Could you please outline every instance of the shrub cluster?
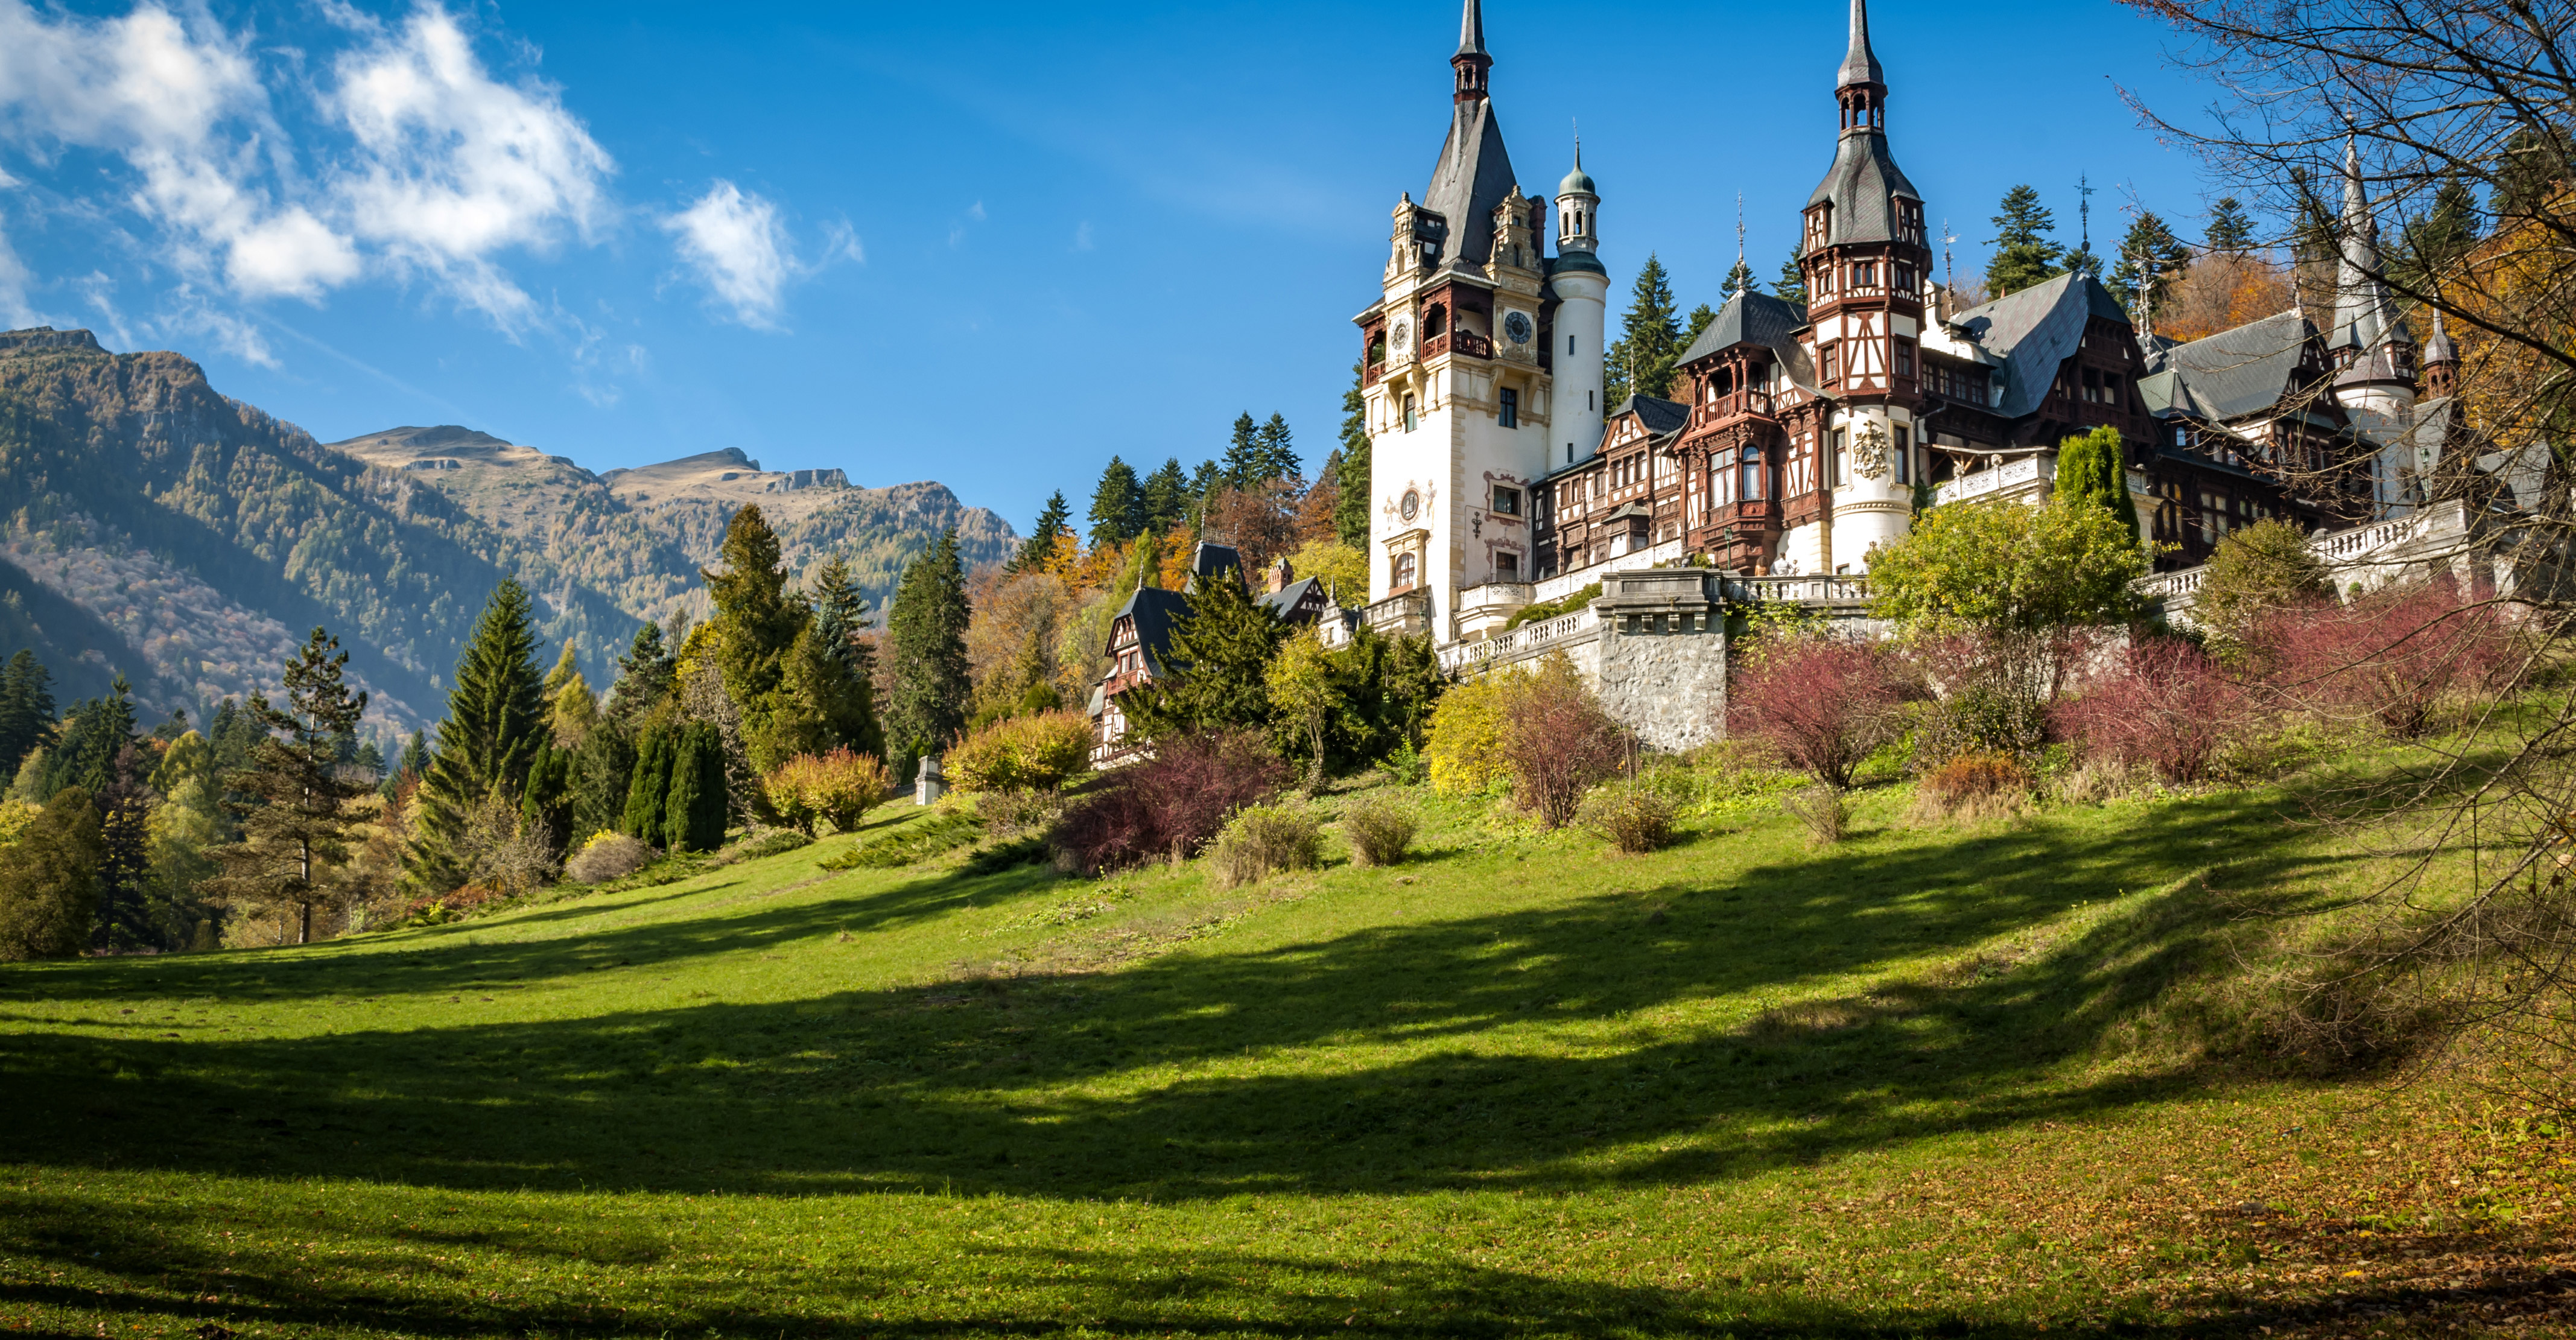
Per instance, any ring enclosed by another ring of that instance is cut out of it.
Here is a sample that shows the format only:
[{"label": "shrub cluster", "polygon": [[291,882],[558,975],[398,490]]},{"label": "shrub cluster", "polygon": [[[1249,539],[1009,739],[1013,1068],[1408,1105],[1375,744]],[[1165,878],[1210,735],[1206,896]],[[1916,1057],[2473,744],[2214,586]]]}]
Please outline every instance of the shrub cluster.
[{"label": "shrub cluster", "polygon": [[1113,772],[1059,820],[1050,838],[1061,859],[1073,869],[1090,872],[1128,868],[1157,858],[1184,859],[1200,851],[1238,810],[1273,796],[1286,780],[1290,770],[1256,731],[1240,729],[1173,736],[1156,742],[1150,759]]},{"label": "shrub cluster", "polygon": [[1251,884],[1275,872],[1315,869],[1321,860],[1321,827],[1316,818],[1300,804],[1247,806],[1225,825],[1209,848],[1208,857],[1222,888]]},{"label": "shrub cluster", "polygon": [[612,831],[603,831],[568,858],[564,867],[566,876],[575,882],[593,884],[624,878],[639,871],[655,857],[651,847],[638,839]]},{"label": "shrub cluster", "polygon": [[2152,768],[2167,783],[2186,784],[2202,780],[2225,743],[2246,721],[2251,700],[2242,687],[2210,656],[2181,639],[2153,638],[2132,645],[2079,696],[2057,705],[2051,716],[2060,736],[2080,744],[2088,756],[2130,767]]},{"label": "shrub cluster", "polygon": [[1844,794],[1840,789],[1828,784],[1819,783],[1782,797],[1782,808],[1806,826],[1815,846],[1830,846],[1843,840],[1849,816],[1848,805]]},{"label": "shrub cluster", "polygon": [[2320,603],[2282,609],[2249,636],[2255,663],[2264,668],[2285,705],[2325,719],[2372,724],[2398,738],[2418,737],[2431,725],[2438,704],[2456,695],[2492,693],[2509,679],[2518,662],[2516,636],[2492,605],[2444,580],[2383,589],[2342,604]]},{"label": "shrub cluster", "polygon": [[840,833],[855,829],[868,810],[885,800],[891,787],[884,763],[875,756],[841,748],[820,755],[810,754],[793,757],[763,780],[770,803],[784,823],[811,837],[824,822]]},{"label": "shrub cluster", "polygon": [[1052,790],[1087,770],[1094,741],[1091,723],[1084,714],[1071,711],[1046,711],[1001,720],[969,735],[950,750],[942,762],[947,777],[959,789],[972,792],[1002,792]]},{"label": "shrub cluster", "polygon": [[1834,788],[1848,787],[1859,764],[1899,732],[1901,705],[1921,695],[1914,676],[1886,645],[1810,633],[1795,633],[1762,639],[1748,656],[1729,693],[1729,727],[1734,735],[1764,743],[1789,765]]},{"label": "shrub cluster", "polygon": [[1365,795],[1347,804],[1342,812],[1340,823],[1352,850],[1352,864],[1363,867],[1395,865],[1404,859],[1420,826],[1417,814],[1410,806],[1380,795]]},{"label": "shrub cluster", "polygon": [[2032,774],[2012,755],[1996,753],[1959,755],[1926,774],[1917,789],[1914,816],[1918,821],[1974,823],[2011,816],[2026,807],[2036,782]]},{"label": "shrub cluster", "polygon": [[1581,810],[1585,827],[1612,842],[1622,853],[1637,854],[1658,850],[1672,842],[1676,810],[1672,800],[1647,786],[1634,783],[1598,789],[1586,799]]}]

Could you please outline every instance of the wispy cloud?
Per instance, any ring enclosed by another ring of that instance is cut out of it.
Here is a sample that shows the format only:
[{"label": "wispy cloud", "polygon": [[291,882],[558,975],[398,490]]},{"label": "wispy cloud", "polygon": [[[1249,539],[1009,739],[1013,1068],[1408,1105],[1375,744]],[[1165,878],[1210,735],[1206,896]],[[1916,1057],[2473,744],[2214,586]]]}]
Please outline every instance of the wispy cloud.
[{"label": "wispy cloud", "polygon": [[778,329],[788,286],[842,259],[863,264],[866,258],[859,237],[845,219],[826,226],[823,250],[811,263],[800,260],[777,205],[755,193],[744,192],[732,182],[719,179],[691,206],[663,219],[663,227],[675,236],[678,252],[719,306],[728,309],[733,320],[757,329]]}]

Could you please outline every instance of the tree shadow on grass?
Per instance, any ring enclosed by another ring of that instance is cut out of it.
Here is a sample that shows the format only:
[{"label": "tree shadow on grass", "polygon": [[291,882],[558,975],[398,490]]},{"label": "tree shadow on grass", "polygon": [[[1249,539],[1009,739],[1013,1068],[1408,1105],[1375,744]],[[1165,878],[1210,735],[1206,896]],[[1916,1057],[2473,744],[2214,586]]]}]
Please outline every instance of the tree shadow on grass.
[{"label": "tree shadow on grass", "polygon": [[[578,1018],[225,1042],[0,1034],[0,1122],[17,1134],[14,1158],[71,1166],[158,1166],[255,1176],[357,1177],[453,1187],[538,1186],[782,1193],[947,1187],[1047,1197],[1210,1197],[1250,1190],[1353,1191],[1458,1187],[1563,1189],[1724,1177],[1931,1134],[2081,1115],[2162,1095],[2173,1076],[2142,1072],[2080,1080],[2055,1070],[2183,976],[2227,966],[2219,947],[2235,907],[2204,889],[2205,868],[2223,855],[2228,888],[2281,888],[2332,866],[2255,839],[2269,818],[2242,796],[2149,810],[2134,824],[2083,830],[2045,824],[1937,845],[1855,843],[1797,862],[1491,915],[1391,925],[1255,952],[1227,952],[1222,940],[1106,973],[1060,973],[843,993],[795,1002],[679,1004]],[[573,943],[460,945],[402,985],[551,974],[813,939],[1037,887],[1032,873],[920,879],[865,898],[758,909],[730,917],[604,930]],[[2153,882],[2068,938],[1926,969],[1921,964]],[[318,961],[306,991],[363,989],[328,972],[373,973],[352,959]],[[176,959],[148,989],[172,995],[193,969]],[[1875,989],[1851,998],[1821,984],[1876,972]],[[286,1140],[262,1120],[335,1137]]]}]

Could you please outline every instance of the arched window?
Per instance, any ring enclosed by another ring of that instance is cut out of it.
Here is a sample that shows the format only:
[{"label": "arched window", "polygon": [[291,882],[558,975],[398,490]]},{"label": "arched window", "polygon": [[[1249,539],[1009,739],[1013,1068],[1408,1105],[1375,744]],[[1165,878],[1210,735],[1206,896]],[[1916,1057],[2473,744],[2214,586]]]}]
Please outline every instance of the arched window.
[{"label": "arched window", "polygon": [[1372,337],[1367,348],[1367,360],[1372,366],[1386,362],[1388,347],[1386,336],[1381,332]]},{"label": "arched window", "polygon": [[1440,336],[1446,333],[1447,325],[1447,313],[1444,305],[1435,304],[1427,310],[1423,320],[1423,336],[1426,341]]},{"label": "arched window", "polygon": [[1399,592],[1412,588],[1418,582],[1418,555],[1409,552],[1396,555],[1393,559],[1390,584],[1391,590]]}]

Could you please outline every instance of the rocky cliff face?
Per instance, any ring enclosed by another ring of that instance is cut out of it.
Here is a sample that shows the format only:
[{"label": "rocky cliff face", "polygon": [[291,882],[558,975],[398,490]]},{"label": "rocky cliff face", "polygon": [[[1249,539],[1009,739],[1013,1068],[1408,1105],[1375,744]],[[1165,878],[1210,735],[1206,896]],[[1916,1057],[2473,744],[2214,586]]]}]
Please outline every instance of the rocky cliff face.
[{"label": "rocky cliff face", "polygon": [[299,429],[213,390],[198,365],[176,353],[109,354],[86,330],[0,332],[0,643],[0,656],[33,645],[73,696],[98,692],[120,670],[152,709],[203,712],[224,697],[275,689],[280,664],[309,628],[324,625],[343,639],[381,728],[408,730],[439,717],[458,652],[493,585],[512,574],[536,593],[548,647],[572,644],[593,684],[605,684],[639,620],[705,606],[697,569],[712,562],[725,524],[744,502],[760,502],[801,570],[836,548],[848,554],[881,601],[904,563],[948,525],[958,525],[970,562],[1006,554],[1015,537],[992,512],[965,508],[940,484],[852,489],[838,471],[764,472],[737,453],[712,470],[686,461],[599,477],[569,461],[460,427],[400,428],[325,447]]}]

